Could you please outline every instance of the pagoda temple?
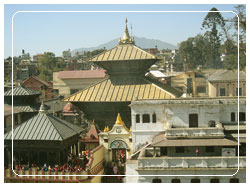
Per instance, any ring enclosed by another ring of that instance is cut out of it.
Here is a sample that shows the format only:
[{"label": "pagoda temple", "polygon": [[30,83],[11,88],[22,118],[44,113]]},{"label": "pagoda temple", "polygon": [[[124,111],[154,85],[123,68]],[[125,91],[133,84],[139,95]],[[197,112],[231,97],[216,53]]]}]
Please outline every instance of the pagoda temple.
[{"label": "pagoda temple", "polygon": [[131,110],[129,106],[130,102],[136,100],[150,100],[169,99],[179,97],[182,93],[171,87],[145,77],[145,74],[150,67],[159,60],[156,56],[145,51],[135,45],[134,38],[129,35],[127,24],[127,18],[125,24],[125,31],[123,37],[119,39],[119,44],[115,47],[97,55],[91,58],[90,61],[96,64],[106,70],[106,72],[109,76],[105,79],[91,86],[79,91],[64,99],[64,101],[69,102],[77,106],[86,114],[88,119],[95,119],[95,121],[99,126],[101,130],[103,127],[114,123],[113,117],[119,112],[123,117],[125,123],[129,128],[131,124]]}]

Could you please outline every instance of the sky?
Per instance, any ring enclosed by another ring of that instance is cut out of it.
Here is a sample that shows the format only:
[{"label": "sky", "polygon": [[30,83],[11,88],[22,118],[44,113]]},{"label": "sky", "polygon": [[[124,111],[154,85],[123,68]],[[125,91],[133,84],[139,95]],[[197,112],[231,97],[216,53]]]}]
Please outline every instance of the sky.
[{"label": "sky", "polygon": [[[119,37],[122,37],[125,25],[125,18],[127,18],[130,33],[130,24],[133,28],[132,33],[133,36],[144,37],[151,39],[156,39],[176,45],[190,37],[192,37],[202,32],[201,27],[203,20],[208,12],[201,13],[197,12],[160,12],[132,12],[59,12],[15,12],[20,11],[209,11],[212,7],[216,7],[219,11],[233,11],[235,4],[216,4],[188,5],[180,4],[176,5],[172,4],[145,5],[141,4],[126,5],[122,4],[116,5],[72,5],[68,4],[60,5],[55,5],[51,4],[47,5],[34,5],[24,4],[20,5],[12,4],[4,4],[4,59],[12,55],[12,17],[13,15],[13,52],[14,56],[20,56],[23,49],[32,56],[49,51],[55,53],[57,57],[62,55],[62,51],[70,49],[71,50],[83,47],[94,47]],[[224,18],[234,17],[235,15],[231,13],[221,13]]]}]

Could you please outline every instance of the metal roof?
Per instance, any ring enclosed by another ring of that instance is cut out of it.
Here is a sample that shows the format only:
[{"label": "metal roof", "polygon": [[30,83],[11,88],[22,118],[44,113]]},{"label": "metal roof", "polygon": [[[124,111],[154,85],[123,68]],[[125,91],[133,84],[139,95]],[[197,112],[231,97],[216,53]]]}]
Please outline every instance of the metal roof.
[{"label": "metal roof", "polygon": [[[62,141],[71,137],[75,135],[80,134],[83,130],[82,128],[56,117],[50,114],[39,112],[38,114],[15,128],[13,134],[13,139],[16,140],[41,140],[58,141]],[[5,134],[4,139],[7,140],[11,140],[12,136],[12,132],[10,131],[10,132]]]},{"label": "metal roof", "polygon": [[124,45],[119,45],[109,50],[105,51],[102,53],[97,55],[90,59],[91,62],[114,61],[118,61],[133,60],[142,60],[153,59],[157,59],[157,57],[149,53],[134,45],[130,44],[126,44]]},{"label": "metal roof", "polygon": [[23,111],[24,112],[37,112],[38,110],[28,105],[15,105],[14,107],[18,109]]},{"label": "metal roof", "polygon": [[[7,104],[4,104],[4,116],[7,116],[12,114],[12,106]],[[13,107],[13,114],[21,113],[24,112],[16,107]]]},{"label": "metal roof", "polygon": [[170,99],[176,97],[176,93],[172,92],[171,88],[167,89],[169,87],[163,88],[143,78],[139,77],[134,78],[134,77],[118,77],[116,78],[109,78],[102,81],[96,84],[82,90],[64,99],[64,101],[75,102],[129,102],[134,100],[155,99]]},{"label": "metal roof", "polygon": [[[22,86],[15,87],[13,90],[13,96],[26,96],[37,95],[41,94],[41,92],[37,90],[34,90],[26,87],[22,85]],[[7,91],[4,94],[4,96],[12,96],[12,89]]]},{"label": "metal roof", "polygon": [[155,136],[153,139],[151,146],[156,147],[174,147],[193,146],[237,146],[238,144],[238,142],[224,138],[220,139],[219,138],[217,139],[173,139],[175,140],[166,139],[165,134],[162,134]]}]

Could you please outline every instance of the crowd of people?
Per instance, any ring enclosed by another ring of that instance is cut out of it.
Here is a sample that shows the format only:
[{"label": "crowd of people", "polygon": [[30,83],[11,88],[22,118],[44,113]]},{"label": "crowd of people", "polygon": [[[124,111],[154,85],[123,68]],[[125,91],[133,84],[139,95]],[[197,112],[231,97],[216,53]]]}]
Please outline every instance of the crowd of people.
[{"label": "crowd of people", "polygon": [[74,172],[80,172],[84,170],[85,171],[87,167],[88,161],[89,163],[88,151],[84,151],[84,152],[82,155],[80,152],[78,156],[76,156],[70,153],[68,155],[67,163],[61,164],[63,165],[55,164],[50,164],[44,163],[44,165],[42,166],[40,166],[34,163],[30,165],[23,165],[15,164],[14,167],[15,170],[28,170],[32,168],[36,168],[38,171],[42,170],[45,172],[49,171],[52,172]]}]

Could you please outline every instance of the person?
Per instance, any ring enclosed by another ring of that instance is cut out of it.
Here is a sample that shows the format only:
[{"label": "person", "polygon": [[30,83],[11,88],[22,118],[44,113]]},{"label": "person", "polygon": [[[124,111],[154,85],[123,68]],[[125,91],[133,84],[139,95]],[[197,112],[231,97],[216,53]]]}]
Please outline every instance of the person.
[{"label": "person", "polygon": [[199,156],[199,150],[200,149],[196,148],[196,156]]},{"label": "person", "polygon": [[116,165],[116,163],[113,168],[113,172],[116,176],[117,174],[118,169]]}]

